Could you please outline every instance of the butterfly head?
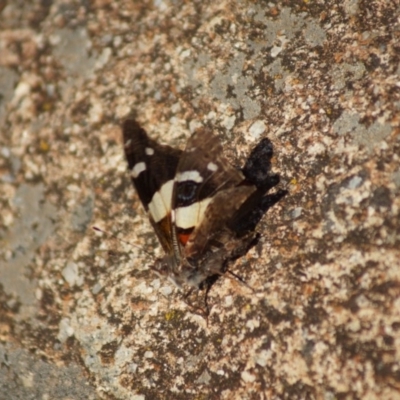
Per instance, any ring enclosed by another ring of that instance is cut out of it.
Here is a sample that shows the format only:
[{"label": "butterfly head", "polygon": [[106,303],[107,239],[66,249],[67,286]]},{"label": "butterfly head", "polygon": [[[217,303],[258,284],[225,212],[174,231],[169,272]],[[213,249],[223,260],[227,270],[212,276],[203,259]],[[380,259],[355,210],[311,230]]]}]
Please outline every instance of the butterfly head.
[{"label": "butterfly head", "polygon": [[162,258],[157,259],[156,262],[152,268],[158,275],[165,277],[173,283],[179,288],[182,289],[186,286],[193,288],[199,288],[202,283],[208,276],[207,269],[194,267],[187,259],[179,263],[174,255],[167,255]]}]

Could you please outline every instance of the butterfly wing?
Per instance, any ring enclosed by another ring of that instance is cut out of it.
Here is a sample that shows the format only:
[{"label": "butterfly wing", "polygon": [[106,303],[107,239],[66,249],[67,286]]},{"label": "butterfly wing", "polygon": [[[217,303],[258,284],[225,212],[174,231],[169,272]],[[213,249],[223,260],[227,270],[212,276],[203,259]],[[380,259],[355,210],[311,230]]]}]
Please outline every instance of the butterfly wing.
[{"label": "butterfly wing", "polygon": [[171,219],[172,197],[174,183],[174,179],[179,161],[182,151],[165,145],[161,145],[149,138],[145,130],[132,118],[128,118],[123,125],[123,135],[125,155],[128,163],[131,178],[134,186],[145,209],[163,248],[168,255],[174,252],[172,236],[173,232]]},{"label": "butterfly wing", "polygon": [[173,224],[174,234],[181,246],[185,248],[185,256],[195,258],[200,256],[210,243],[226,226],[233,213],[239,209],[241,205],[255,190],[255,186],[242,184],[245,180],[244,175],[232,166],[223,155],[221,143],[217,137],[210,130],[201,130],[194,133],[189,139],[185,150],[181,157],[176,172],[172,203],[173,213]]}]

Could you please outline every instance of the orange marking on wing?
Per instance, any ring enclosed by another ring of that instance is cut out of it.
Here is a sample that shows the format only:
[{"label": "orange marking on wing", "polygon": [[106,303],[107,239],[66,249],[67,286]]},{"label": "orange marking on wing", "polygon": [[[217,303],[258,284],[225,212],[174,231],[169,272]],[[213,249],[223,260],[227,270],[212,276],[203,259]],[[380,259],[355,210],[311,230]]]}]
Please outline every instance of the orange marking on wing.
[{"label": "orange marking on wing", "polygon": [[178,236],[180,243],[184,246],[186,245],[189,239],[190,235],[191,234],[185,233],[180,233],[182,234],[178,234]]}]

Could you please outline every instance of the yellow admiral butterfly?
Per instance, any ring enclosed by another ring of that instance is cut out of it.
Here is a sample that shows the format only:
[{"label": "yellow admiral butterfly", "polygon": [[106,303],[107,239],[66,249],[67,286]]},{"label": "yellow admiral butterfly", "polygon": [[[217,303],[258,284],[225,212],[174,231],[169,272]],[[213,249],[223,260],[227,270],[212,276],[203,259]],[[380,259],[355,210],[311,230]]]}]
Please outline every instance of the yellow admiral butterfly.
[{"label": "yellow admiral butterfly", "polygon": [[287,191],[279,190],[273,194],[265,194],[280,181],[278,176],[270,173],[270,162],[272,155],[272,143],[267,139],[263,139],[252,152],[245,165],[241,170],[232,166],[223,155],[222,147],[218,138],[210,130],[204,129],[199,130],[190,137],[184,151],[160,144],[150,138],[142,127],[132,118],[128,118],[123,125],[124,148],[133,184],[146,211],[165,253],[164,257],[158,260],[152,268],[159,274],[166,276],[179,287],[200,288],[209,278],[225,274],[229,262],[245,254],[256,238],[255,227],[265,212],[285,195]]}]

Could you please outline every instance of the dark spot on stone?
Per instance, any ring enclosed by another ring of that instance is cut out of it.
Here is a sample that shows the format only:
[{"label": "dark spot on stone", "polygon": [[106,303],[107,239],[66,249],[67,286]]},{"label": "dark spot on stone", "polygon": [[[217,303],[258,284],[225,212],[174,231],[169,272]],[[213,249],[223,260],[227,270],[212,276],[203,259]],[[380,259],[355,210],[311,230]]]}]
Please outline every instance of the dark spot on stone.
[{"label": "dark spot on stone", "polygon": [[400,329],[400,321],[392,323],[392,327],[394,331],[399,331]]},{"label": "dark spot on stone", "polygon": [[309,366],[312,362],[312,356],[314,351],[315,345],[315,344],[314,340],[307,340],[301,351],[301,353]]},{"label": "dark spot on stone", "polygon": [[317,306],[321,301],[316,297],[314,296],[310,301],[308,305],[305,308],[306,318],[306,322],[311,325],[317,325],[321,323],[328,316],[326,312],[323,308]]},{"label": "dark spot on stone", "polygon": [[394,291],[400,289],[400,285],[398,282],[392,281],[387,281],[380,284],[378,285],[374,285],[370,290],[372,292],[378,293],[383,295],[387,295],[392,289]]},{"label": "dark spot on stone", "polygon": [[101,360],[103,364],[109,364],[113,362],[115,354],[118,348],[118,343],[116,340],[103,345],[99,353],[100,355]]},{"label": "dark spot on stone", "polygon": [[266,306],[263,311],[268,320],[273,324],[276,325],[284,321],[289,321],[293,320],[293,314],[292,310],[288,309],[287,309],[285,314],[279,311],[273,307],[271,306]]},{"label": "dark spot on stone", "polygon": [[373,207],[377,208],[382,207],[386,208],[390,208],[391,206],[390,190],[387,188],[382,186],[375,189],[371,198],[370,203]]},{"label": "dark spot on stone", "polygon": [[378,68],[380,65],[380,58],[375,54],[371,54],[365,65],[368,71],[371,72]]},{"label": "dark spot on stone", "polygon": [[228,99],[231,98],[237,98],[237,96],[235,92],[235,87],[233,85],[229,85],[228,83],[227,87],[227,91],[226,96]]},{"label": "dark spot on stone", "polygon": [[122,329],[123,334],[127,336],[132,332],[132,325],[126,324],[124,326],[123,324],[121,331]]},{"label": "dark spot on stone", "polygon": [[316,398],[316,396],[315,389],[299,380],[293,384],[289,384],[288,382],[283,381],[284,387],[285,397],[282,398],[287,399],[312,399]]},{"label": "dark spot on stone", "polygon": [[346,308],[350,310],[353,314],[356,314],[359,310],[360,308],[357,302],[358,295],[352,295],[347,301],[343,303],[344,308]]},{"label": "dark spot on stone", "polygon": [[383,338],[384,343],[388,346],[393,346],[394,342],[394,338],[392,336],[388,335],[384,335]]},{"label": "dark spot on stone", "polygon": [[115,312],[111,305],[108,305],[107,308],[108,313],[107,318],[108,316],[108,322],[111,324],[118,326],[122,323],[122,319],[120,313]]}]

